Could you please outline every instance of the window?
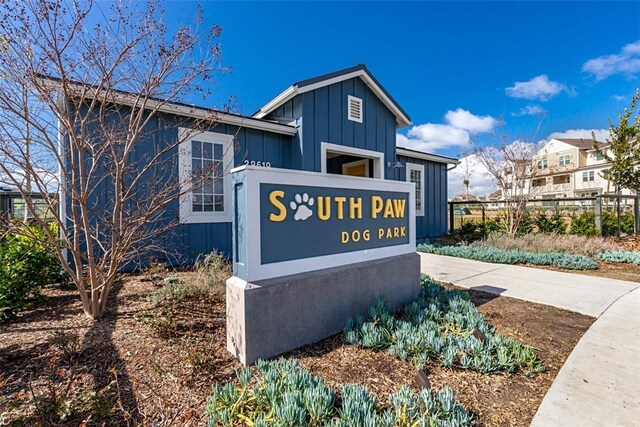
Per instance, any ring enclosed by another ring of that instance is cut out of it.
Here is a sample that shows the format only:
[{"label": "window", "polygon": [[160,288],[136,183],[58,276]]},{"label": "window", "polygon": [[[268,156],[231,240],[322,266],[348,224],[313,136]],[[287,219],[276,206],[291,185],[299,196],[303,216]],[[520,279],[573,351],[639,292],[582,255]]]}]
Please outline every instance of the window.
[{"label": "window", "polygon": [[604,159],[602,153],[598,152],[596,152],[595,155],[595,160],[598,161],[602,161]]},{"label": "window", "polygon": [[570,164],[571,156],[569,155],[563,155],[559,156],[559,165],[562,166],[569,166]]},{"label": "window", "polygon": [[549,166],[548,165],[547,159],[545,159],[538,161],[537,166],[538,170],[545,169]]},{"label": "window", "polygon": [[532,180],[532,187],[541,187],[546,185],[546,179],[544,178],[540,178],[542,179],[536,179]]},{"label": "window", "polygon": [[512,174],[513,172],[513,167],[511,166],[505,168],[505,174]]},{"label": "window", "polygon": [[233,162],[233,152],[232,148],[233,136],[211,132],[196,133],[188,129],[181,129],[180,134],[181,141],[179,145],[179,177],[184,194],[180,198],[180,223],[191,223],[231,222],[231,183],[228,174]]},{"label": "window", "polygon": [[594,171],[586,171],[582,173],[582,180],[583,182],[594,181],[595,177]]},{"label": "window", "polygon": [[363,103],[362,99],[348,95],[348,103],[347,107],[348,115],[348,120],[357,122],[362,124],[363,120]]},{"label": "window", "polygon": [[406,163],[406,181],[411,182],[415,184],[416,213],[416,216],[425,216],[424,205],[424,165],[411,163]]}]

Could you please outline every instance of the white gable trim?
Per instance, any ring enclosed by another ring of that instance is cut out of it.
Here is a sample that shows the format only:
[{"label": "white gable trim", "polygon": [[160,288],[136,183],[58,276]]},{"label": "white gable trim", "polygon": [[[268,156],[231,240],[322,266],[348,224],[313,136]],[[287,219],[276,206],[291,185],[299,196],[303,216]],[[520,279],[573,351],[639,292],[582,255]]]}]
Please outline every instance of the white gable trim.
[{"label": "white gable trim", "polygon": [[259,119],[263,118],[284,103],[292,99],[297,95],[356,77],[360,77],[364,82],[395,116],[398,127],[404,127],[412,124],[408,117],[396,106],[365,70],[358,70],[353,72],[317,82],[300,88],[297,85],[291,86],[262,107],[253,117]]}]

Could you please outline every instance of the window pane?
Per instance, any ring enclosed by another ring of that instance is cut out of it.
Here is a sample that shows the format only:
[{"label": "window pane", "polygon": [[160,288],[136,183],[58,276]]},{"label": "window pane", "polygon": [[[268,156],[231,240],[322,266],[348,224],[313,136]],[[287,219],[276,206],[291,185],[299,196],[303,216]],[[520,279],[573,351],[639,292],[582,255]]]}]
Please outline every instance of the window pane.
[{"label": "window pane", "polygon": [[217,194],[223,194],[223,179],[221,178],[214,180],[214,193]]},{"label": "window pane", "polygon": [[197,159],[193,159],[195,160],[192,160],[192,175],[194,182],[198,181],[201,177],[202,171],[201,160]]},{"label": "window pane", "polygon": [[213,171],[213,166],[214,164],[212,160],[204,160],[203,163],[203,173],[209,176],[210,175],[212,175]]},{"label": "window pane", "polygon": [[217,160],[221,160],[223,157],[223,146],[220,144],[214,144],[214,156],[213,158]]},{"label": "window pane", "polygon": [[202,196],[197,194],[194,194],[193,197],[193,205],[192,207],[194,212],[202,212],[203,208],[202,201]]},{"label": "window pane", "polygon": [[203,201],[204,212],[209,212],[213,211],[213,196],[209,195],[205,195]]},{"label": "window pane", "polygon": [[199,141],[192,140],[192,157],[198,158],[202,157],[201,154],[201,144],[203,144]]},{"label": "window pane", "polygon": [[203,193],[205,194],[212,195],[214,190],[214,183],[212,178],[208,177],[203,182]]},{"label": "window pane", "polygon": [[224,211],[224,197],[219,195],[215,195],[217,196],[214,196],[215,206],[215,211],[220,212]]},{"label": "window pane", "polygon": [[213,152],[212,151],[212,143],[204,142],[203,145],[203,158],[208,159],[212,159]]}]

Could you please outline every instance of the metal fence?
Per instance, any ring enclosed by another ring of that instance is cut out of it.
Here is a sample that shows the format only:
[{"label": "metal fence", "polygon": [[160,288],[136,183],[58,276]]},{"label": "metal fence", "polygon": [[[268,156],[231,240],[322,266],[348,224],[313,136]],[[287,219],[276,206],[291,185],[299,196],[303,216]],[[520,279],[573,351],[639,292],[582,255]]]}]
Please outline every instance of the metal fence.
[{"label": "metal fence", "polygon": [[[634,234],[640,234],[640,195],[601,195],[593,197],[532,199],[526,202],[526,209],[532,213],[545,212],[549,214],[558,214],[570,224],[572,219],[586,211],[593,211],[594,215],[596,228],[603,234],[602,220],[605,212],[614,213],[619,219],[618,210],[624,215],[633,215],[633,230]],[[484,225],[490,219],[498,217],[505,211],[507,204],[503,201],[448,201],[448,230],[452,233],[466,222],[472,222]]]}]

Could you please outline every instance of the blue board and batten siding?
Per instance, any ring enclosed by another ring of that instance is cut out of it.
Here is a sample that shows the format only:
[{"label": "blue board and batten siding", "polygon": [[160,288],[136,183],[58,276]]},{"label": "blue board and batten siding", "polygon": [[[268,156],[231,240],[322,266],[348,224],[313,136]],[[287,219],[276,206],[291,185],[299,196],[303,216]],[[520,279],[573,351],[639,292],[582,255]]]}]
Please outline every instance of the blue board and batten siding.
[{"label": "blue board and batten siding", "polygon": [[[295,145],[292,149],[292,168],[309,171],[318,172],[322,171],[321,158],[321,146],[323,142],[332,144],[384,153],[385,162],[395,158],[396,124],[395,116],[360,78],[353,78],[300,94],[276,109],[268,118],[284,118],[298,120],[299,133],[294,139]],[[347,101],[349,94],[363,100],[363,123],[347,120]],[[385,178],[389,178],[389,170],[385,167]]]},{"label": "blue board and batten siding", "polygon": [[447,190],[447,172],[448,164],[403,156],[398,156],[398,161],[405,166],[395,170],[393,179],[402,181],[406,180],[406,163],[420,164],[424,166],[424,216],[416,216],[416,224],[417,240],[439,237],[447,234],[448,229],[447,206],[448,195]]},{"label": "blue board and batten siding", "polygon": [[[322,172],[322,143],[371,151],[384,154],[384,179],[406,181],[406,167],[396,168],[388,166],[388,162],[415,163],[424,165],[424,197],[425,215],[416,217],[416,238],[421,239],[444,235],[447,231],[447,164],[405,156],[396,156],[396,116],[358,76],[298,94],[275,109],[265,118],[294,124],[298,131],[293,137],[268,131],[219,123],[207,130],[214,132],[235,136],[234,166],[241,166],[246,162],[269,162],[271,167],[316,172]],[[216,249],[230,257],[232,250],[232,231],[231,222],[212,223],[190,223],[178,225],[163,237],[162,243],[175,258],[167,261],[182,263],[193,263],[198,256]],[[149,122],[147,136],[137,143],[134,154],[138,158],[177,141],[179,127],[188,127],[189,119],[168,113],[162,113]],[[349,95],[362,99],[362,124],[347,119],[348,99]],[[327,160],[326,170],[330,173],[342,173],[342,164],[353,161],[353,156],[343,154]],[[95,191],[93,203],[96,209],[108,210],[110,201],[108,188]],[[179,200],[169,204],[166,214],[159,220],[166,222],[179,221]],[[176,148],[166,155],[172,159],[169,169],[178,177],[178,153]],[[373,160],[370,160],[370,176],[373,176]],[[109,186],[106,181],[99,185]],[[224,194],[230,198],[233,194]]]}]

